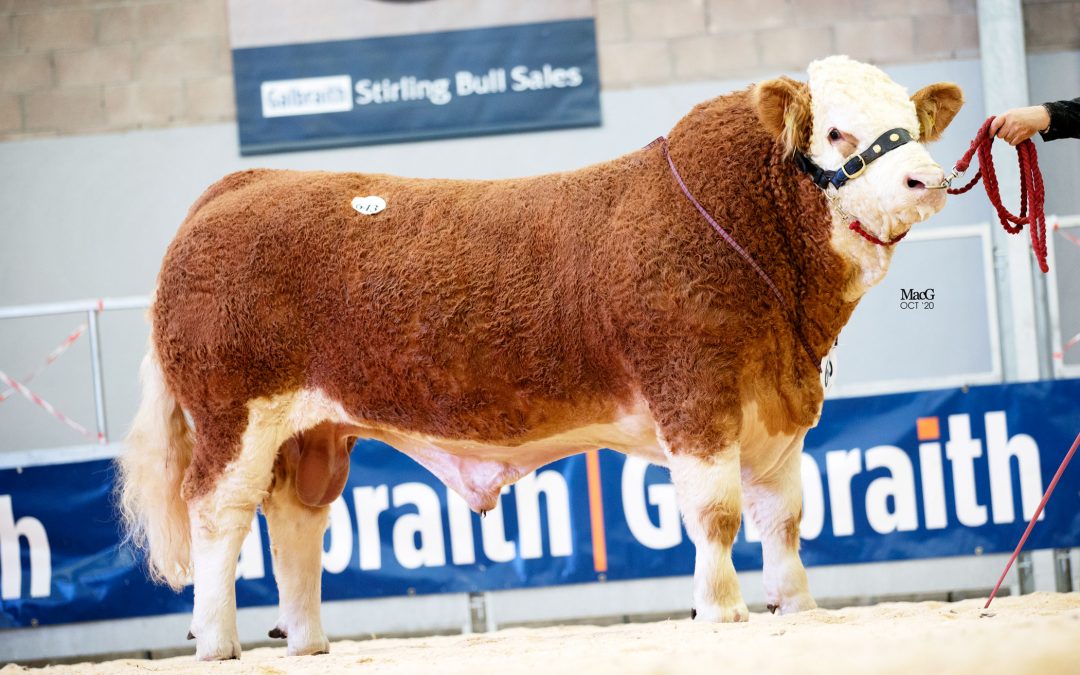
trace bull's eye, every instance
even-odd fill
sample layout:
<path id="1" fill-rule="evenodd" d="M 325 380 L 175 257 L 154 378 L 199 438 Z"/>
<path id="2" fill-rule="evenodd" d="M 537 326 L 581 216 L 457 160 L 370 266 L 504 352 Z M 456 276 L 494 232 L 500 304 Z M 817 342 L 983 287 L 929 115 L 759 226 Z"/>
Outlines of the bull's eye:
<path id="1" fill-rule="evenodd" d="M 829 129 L 827 136 L 833 149 L 843 157 L 848 157 L 857 149 L 857 139 L 852 135 L 839 130 L 834 127 Z"/>

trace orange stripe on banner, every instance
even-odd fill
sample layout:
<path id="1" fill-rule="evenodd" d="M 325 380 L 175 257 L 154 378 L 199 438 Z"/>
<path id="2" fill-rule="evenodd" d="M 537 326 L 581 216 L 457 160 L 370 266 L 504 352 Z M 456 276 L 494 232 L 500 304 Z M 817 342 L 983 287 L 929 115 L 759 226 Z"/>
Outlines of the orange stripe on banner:
<path id="1" fill-rule="evenodd" d="M 594 567 L 595 571 L 599 573 L 607 571 L 606 533 L 605 533 L 599 458 L 597 450 L 586 451 L 586 466 L 592 536 Z"/>

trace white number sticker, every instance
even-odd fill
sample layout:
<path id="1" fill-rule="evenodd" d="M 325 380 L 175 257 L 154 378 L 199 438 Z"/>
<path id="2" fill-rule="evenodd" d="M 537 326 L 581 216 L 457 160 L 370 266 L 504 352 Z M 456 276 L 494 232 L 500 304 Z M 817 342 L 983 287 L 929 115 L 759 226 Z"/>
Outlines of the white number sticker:
<path id="1" fill-rule="evenodd" d="M 365 215 L 373 215 L 385 210 L 387 205 L 385 200 L 381 197 L 377 196 L 369 196 L 365 197 L 355 197 L 351 203 L 352 207 L 358 212 Z"/>

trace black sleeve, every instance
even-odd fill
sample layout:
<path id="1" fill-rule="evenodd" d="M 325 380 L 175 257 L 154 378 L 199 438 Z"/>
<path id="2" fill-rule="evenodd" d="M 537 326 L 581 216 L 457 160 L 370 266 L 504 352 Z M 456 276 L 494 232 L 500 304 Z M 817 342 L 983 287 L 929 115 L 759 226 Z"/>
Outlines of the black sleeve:
<path id="1" fill-rule="evenodd" d="M 1077 99 L 1045 103 L 1044 105 L 1048 110 L 1050 118 L 1050 124 L 1048 130 L 1041 133 L 1043 140 L 1048 141 L 1064 138 L 1080 138 L 1080 98 Z"/>

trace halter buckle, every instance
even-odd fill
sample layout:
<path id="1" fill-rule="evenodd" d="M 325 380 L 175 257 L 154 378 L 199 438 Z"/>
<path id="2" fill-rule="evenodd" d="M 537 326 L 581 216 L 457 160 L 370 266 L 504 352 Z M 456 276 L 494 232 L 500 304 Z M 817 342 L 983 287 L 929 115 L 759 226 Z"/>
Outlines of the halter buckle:
<path id="1" fill-rule="evenodd" d="M 861 175 L 867 169 L 867 163 L 865 159 L 860 153 L 851 158 L 847 159 L 841 167 L 841 170 L 848 180 L 850 180 Z M 858 158 L 861 163 L 861 167 L 853 174 L 848 172 L 846 167 L 848 162 L 854 158 Z"/>

